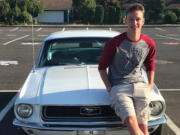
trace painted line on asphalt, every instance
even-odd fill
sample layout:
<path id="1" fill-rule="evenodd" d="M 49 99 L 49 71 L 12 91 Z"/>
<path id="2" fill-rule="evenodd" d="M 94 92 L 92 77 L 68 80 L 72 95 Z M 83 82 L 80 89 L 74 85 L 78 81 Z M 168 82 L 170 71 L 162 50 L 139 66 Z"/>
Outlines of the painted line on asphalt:
<path id="1" fill-rule="evenodd" d="M 20 37 L 16 39 L 9 41 L 5 43 L 3 43 L 3 45 L 7 45 L 15 41 L 20 40 L 29 36 L 30 35 L 27 35 Z"/>
<path id="2" fill-rule="evenodd" d="M 0 90 L 0 93 L 13 92 L 19 92 L 21 90 Z"/>
<path id="3" fill-rule="evenodd" d="M 62 31 L 65 31 L 65 27 L 63 27 Z"/>
<path id="4" fill-rule="evenodd" d="M 155 28 L 153 29 L 159 30 L 165 32 L 163 31 L 167 31 L 161 28 Z"/>
<path id="5" fill-rule="evenodd" d="M 41 28 L 40 28 L 35 31 L 37 32 L 42 30 L 42 28 Z"/>
<path id="6" fill-rule="evenodd" d="M 3 60 L 5 61 L 1 60 L 0 61 L 0 65 L 3 66 L 16 65 L 20 64 L 19 63 L 18 61 L 7 61 Z"/>
<path id="7" fill-rule="evenodd" d="M 172 39 L 178 41 L 180 41 L 180 39 L 172 37 L 162 35 L 158 34 L 156 34 L 156 36 L 161 37 L 168 39 Z"/>
<path id="8" fill-rule="evenodd" d="M 47 37 L 49 35 L 36 35 L 39 37 Z"/>
<path id="9" fill-rule="evenodd" d="M 6 36 L 10 37 L 15 36 L 17 35 L 13 34 L 7 34 Z"/>
<path id="10" fill-rule="evenodd" d="M 10 30 L 9 31 L 13 32 L 11 31 L 15 31 L 19 29 L 18 27 L 15 28 Z"/>
<path id="11" fill-rule="evenodd" d="M 180 135 L 180 128 L 169 118 L 170 117 L 166 115 L 167 121 L 167 125 L 175 134 L 176 135 Z"/>
<path id="12" fill-rule="evenodd" d="M 32 30 L 28 30 L 27 30 L 22 29 L 18 31 L 27 32 L 29 31 L 30 32 Z"/>
<path id="13" fill-rule="evenodd" d="M 29 42 L 22 42 L 21 45 L 41 45 L 41 43 L 39 42 L 33 42 L 35 43 Z"/>
<path id="14" fill-rule="evenodd" d="M 17 93 L 6 106 L 7 107 L 4 107 L 2 111 L 0 113 L 0 123 L 6 115 L 13 106 L 17 97 L 19 93 Z"/>
<path id="15" fill-rule="evenodd" d="M 176 91 L 180 91 L 180 89 L 159 89 L 160 91 L 164 91 L 167 92 L 165 91 L 169 92 L 167 91 L 171 92 Z"/>

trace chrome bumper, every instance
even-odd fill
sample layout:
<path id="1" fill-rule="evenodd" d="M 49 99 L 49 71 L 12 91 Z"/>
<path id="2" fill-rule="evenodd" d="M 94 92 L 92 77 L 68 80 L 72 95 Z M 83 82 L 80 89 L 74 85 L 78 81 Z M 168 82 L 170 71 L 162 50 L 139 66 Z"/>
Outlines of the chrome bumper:
<path id="1" fill-rule="evenodd" d="M 25 128 L 40 130 L 56 131 L 69 130 L 113 130 L 126 129 L 126 126 L 121 122 L 48 122 L 44 123 L 41 125 L 34 124 L 28 123 L 22 123 L 16 119 L 13 121 L 13 125 Z M 166 123 L 166 119 L 164 115 L 162 118 L 155 121 L 152 121 L 148 122 L 148 128 L 152 130 L 155 126 L 156 127 L 161 124 L 165 124 Z"/>

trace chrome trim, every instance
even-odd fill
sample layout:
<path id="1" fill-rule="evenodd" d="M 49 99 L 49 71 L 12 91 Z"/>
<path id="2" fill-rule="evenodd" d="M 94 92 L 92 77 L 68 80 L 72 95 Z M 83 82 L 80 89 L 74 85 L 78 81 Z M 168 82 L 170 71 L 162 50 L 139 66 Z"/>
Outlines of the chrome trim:
<path id="1" fill-rule="evenodd" d="M 167 120 L 165 116 L 163 116 L 163 117 L 157 120 L 153 121 L 149 121 L 148 123 L 148 127 L 156 126 L 161 124 L 165 124 Z"/>
<path id="2" fill-rule="evenodd" d="M 30 123 L 22 123 L 16 119 L 13 121 L 13 125 L 21 127 L 36 129 L 41 130 L 57 131 L 66 130 L 89 130 L 87 129 L 94 130 L 107 130 L 126 129 L 126 127 L 121 123 L 123 122 L 46 122 L 41 125 L 34 124 Z M 166 119 L 164 115 L 162 118 L 155 121 L 152 121 L 148 122 L 148 127 L 151 128 L 155 126 L 157 126 L 161 124 L 165 124 L 166 123 Z M 45 124 L 54 125 L 59 125 L 59 127 L 48 127 L 42 125 L 45 125 Z M 87 127 L 83 127 L 83 126 L 87 126 Z M 88 127 L 89 125 L 91 127 Z"/>
<path id="3" fill-rule="evenodd" d="M 99 115 L 103 112 L 101 112 L 101 108 L 99 107 L 80 107 L 80 115 L 91 116 L 95 115 Z"/>

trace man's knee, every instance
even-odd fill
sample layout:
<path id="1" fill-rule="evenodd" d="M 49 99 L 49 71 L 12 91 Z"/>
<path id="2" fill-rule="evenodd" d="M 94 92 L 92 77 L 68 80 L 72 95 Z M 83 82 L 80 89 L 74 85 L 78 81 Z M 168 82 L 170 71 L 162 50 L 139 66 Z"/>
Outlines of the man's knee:
<path id="1" fill-rule="evenodd" d="M 136 116 L 130 116 L 125 119 L 125 123 L 128 125 L 133 125 L 137 123 L 137 121 Z"/>

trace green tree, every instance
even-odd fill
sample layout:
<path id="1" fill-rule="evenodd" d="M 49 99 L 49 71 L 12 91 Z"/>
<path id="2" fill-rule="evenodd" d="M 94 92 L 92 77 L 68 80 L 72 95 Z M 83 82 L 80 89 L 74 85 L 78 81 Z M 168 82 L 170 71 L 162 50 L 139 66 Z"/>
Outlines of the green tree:
<path id="1" fill-rule="evenodd" d="M 115 22 L 116 24 L 120 24 L 122 19 L 122 16 L 121 9 L 118 5 L 118 7 L 116 7 L 115 20 Z"/>
<path id="2" fill-rule="evenodd" d="M 102 24 L 104 19 L 104 7 L 102 5 L 98 5 L 96 6 L 95 17 L 95 23 L 100 24 Z"/>
<path id="3" fill-rule="evenodd" d="M 106 8 L 109 6 L 121 6 L 123 4 L 124 0 L 96 0 L 96 3 L 100 5 L 103 5 L 105 9 Z"/>
<path id="4" fill-rule="evenodd" d="M 172 12 L 168 12 L 165 16 L 164 19 L 166 24 L 167 23 L 171 23 L 169 24 L 173 23 L 176 23 L 177 19 L 177 17 L 175 13 L 171 11 Z"/>
<path id="5" fill-rule="evenodd" d="M 20 16 L 21 21 L 24 21 L 24 23 L 31 23 L 32 21 L 32 15 L 26 11 L 23 11 L 21 17 Z"/>
<path id="6" fill-rule="evenodd" d="M 5 2 L 7 1 L 2 1 L 4 2 L 1 2 L 0 7 L 0 20 L 3 22 L 7 22 L 8 20 L 7 15 L 8 17 L 8 13 L 10 12 L 10 7 L 9 3 Z"/>
<path id="7" fill-rule="evenodd" d="M 37 17 L 39 13 L 43 13 L 43 5 L 39 2 L 41 1 L 33 0 L 28 0 L 27 3 L 28 7 L 27 5 L 27 12 L 31 14 L 33 17 Z"/>
<path id="8" fill-rule="evenodd" d="M 148 21 L 149 20 L 151 22 L 156 23 L 160 22 L 163 18 L 162 19 L 164 12 L 164 11 L 166 7 L 165 3 L 167 2 L 164 0 L 143 0 L 145 5 L 145 8 L 149 15 Z"/>
<path id="9" fill-rule="evenodd" d="M 116 11 L 115 7 L 111 6 L 109 6 L 108 15 L 108 24 L 115 24 L 115 17 Z"/>
<path id="10" fill-rule="evenodd" d="M 83 23 L 93 22 L 95 13 L 96 5 L 96 4 L 95 0 L 74 0 L 73 3 L 74 1 L 73 8 L 73 16 L 75 17 L 72 17 L 76 20 L 82 20 Z"/>
<path id="11" fill-rule="evenodd" d="M 175 8 L 173 11 L 176 15 L 179 20 L 180 18 L 180 8 Z"/>
<path id="12" fill-rule="evenodd" d="M 22 23 L 27 22 L 29 23 L 32 17 L 37 17 L 39 13 L 42 13 L 43 11 L 43 7 L 41 3 L 37 0 L 4 0 L 4 1 L 0 3 L 0 17 L 2 22 L 10 24 Z M 23 19 L 24 17 L 24 21 Z"/>

